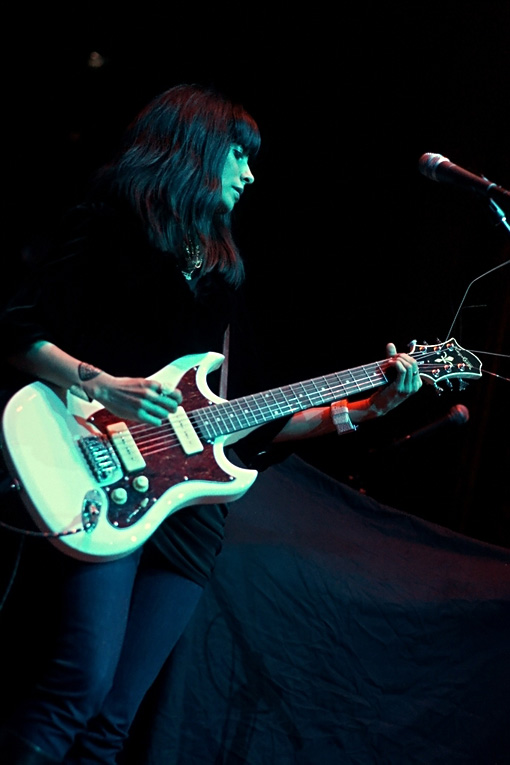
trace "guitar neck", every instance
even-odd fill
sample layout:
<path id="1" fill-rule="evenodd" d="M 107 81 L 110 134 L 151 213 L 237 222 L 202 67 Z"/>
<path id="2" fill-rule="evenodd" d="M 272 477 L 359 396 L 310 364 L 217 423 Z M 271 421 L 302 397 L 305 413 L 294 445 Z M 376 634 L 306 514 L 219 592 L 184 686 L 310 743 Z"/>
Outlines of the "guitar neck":
<path id="1" fill-rule="evenodd" d="M 300 382 L 235 399 L 193 411 L 193 418 L 205 439 L 211 439 L 259 426 L 268 422 L 318 406 L 326 405 L 332 402 L 379 387 L 389 381 L 385 373 L 388 366 L 386 360 L 370 364 Z"/>

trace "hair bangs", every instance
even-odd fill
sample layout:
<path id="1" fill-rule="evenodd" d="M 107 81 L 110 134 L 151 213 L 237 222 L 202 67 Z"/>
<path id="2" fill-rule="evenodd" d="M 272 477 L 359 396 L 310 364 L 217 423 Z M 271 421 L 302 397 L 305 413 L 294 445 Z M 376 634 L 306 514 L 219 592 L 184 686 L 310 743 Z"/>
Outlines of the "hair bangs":
<path id="1" fill-rule="evenodd" d="M 231 139 L 233 143 L 240 145 L 248 156 L 255 157 L 260 149 L 261 141 L 260 132 L 258 126 L 251 116 L 240 105 L 233 108 L 233 119 Z"/>

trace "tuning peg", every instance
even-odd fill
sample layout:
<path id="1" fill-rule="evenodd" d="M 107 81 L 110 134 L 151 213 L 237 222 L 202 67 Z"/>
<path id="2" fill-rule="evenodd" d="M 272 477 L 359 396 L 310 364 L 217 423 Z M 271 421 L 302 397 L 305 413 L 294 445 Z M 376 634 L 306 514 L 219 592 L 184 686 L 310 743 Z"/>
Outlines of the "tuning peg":
<path id="1" fill-rule="evenodd" d="M 458 388 L 459 386 L 459 391 L 463 392 L 467 388 L 469 383 L 467 382 L 462 378 L 460 378 L 459 381 Z"/>

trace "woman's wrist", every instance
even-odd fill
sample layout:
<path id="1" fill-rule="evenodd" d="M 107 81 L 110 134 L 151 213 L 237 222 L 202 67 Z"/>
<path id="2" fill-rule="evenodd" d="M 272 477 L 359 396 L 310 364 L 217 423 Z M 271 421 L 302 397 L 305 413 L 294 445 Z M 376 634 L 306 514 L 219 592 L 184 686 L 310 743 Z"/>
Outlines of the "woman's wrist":
<path id="1" fill-rule="evenodd" d="M 349 412 L 353 422 L 356 424 L 360 424 L 367 421 L 377 418 L 385 414 L 385 410 L 379 408 L 375 403 L 373 395 L 372 397 L 354 402 L 349 402 Z"/>
<path id="2" fill-rule="evenodd" d="M 346 400 L 340 400 L 342 401 L 333 402 L 330 407 L 330 413 L 333 424 L 337 433 L 341 435 L 342 434 L 355 431 L 358 426 L 352 422 L 348 405 Z"/>
<path id="3" fill-rule="evenodd" d="M 91 402 L 97 397 L 97 389 L 98 379 L 100 375 L 104 375 L 104 372 L 93 365 L 83 362 L 79 362 L 77 371 L 78 373 L 79 382 L 74 384 L 70 388 L 70 392 L 74 395 L 84 400 Z"/>

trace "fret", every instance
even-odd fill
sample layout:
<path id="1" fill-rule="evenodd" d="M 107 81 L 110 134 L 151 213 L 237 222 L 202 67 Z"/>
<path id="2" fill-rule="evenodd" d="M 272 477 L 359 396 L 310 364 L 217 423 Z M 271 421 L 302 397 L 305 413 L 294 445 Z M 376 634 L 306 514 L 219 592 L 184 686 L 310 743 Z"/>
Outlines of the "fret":
<path id="1" fill-rule="evenodd" d="M 332 393 L 334 393 L 334 400 L 339 400 L 347 397 L 348 393 L 347 391 L 345 382 L 342 378 L 341 373 L 337 373 L 330 376 L 336 382 L 332 387 Z"/>
<path id="2" fill-rule="evenodd" d="M 241 429 L 252 427 L 265 420 L 256 417 L 256 411 L 252 410 L 251 402 L 254 398 L 250 396 L 230 402 L 232 407 L 233 416 L 237 421 Z"/>
<path id="3" fill-rule="evenodd" d="M 380 362 L 376 362 L 373 366 L 378 368 L 379 372 L 378 376 L 380 381 L 382 378 L 382 382 L 387 382 L 389 381 L 383 368 Z M 376 374 L 375 372 L 374 370 L 374 374 Z M 377 384 L 381 384 L 383 383 L 379 383 Z"/>
<path id="4" fill-rule="evenodd" d="M 321 381 L 325 380 L 325 378 L 317 378 L 308 381 L 309 395 L 309 399 L 312 406 L 316 406 L 324 402 L 324 389 L 320 387 L 317 383 Z"/>
<path id="5" fill-rule="evenodd" d="M 367 366 L 359 367 L 368 382 L 369 385 L 372 385 L 374 382 L 374 378 L 380 379 L 381 375 L 385 380 L 385 376 L 380 367 L 379 368 L 379 372 L 376 364 L 371 364 L 368 368 Z M 370 368 L 370 374 L 369 370 Z"/>
<path id="6" fill-rule="evenodd" d="M 223 431 L 218 431 L 217 424 L 211 416 L 211 411 L 212 407 L 208 407 L 206 408 L 194 411 L 192 420 L 195 422 L 197 427 L 200 432 L 202 438 L 206 441 L 212 441 L 219 436 L 223 434 Z M 234 428 L 231 432 L 235 432 Z"/>
<path id="7" fill-rule="evenodd" d="M 359 379 L 366 379 L 366 376 L 364 372 L 363 368 L 358 367 L 351 370 L 349 374 L 351 386 L 350 395 L 354 393 L 358 393 L 365 389 L 363 387 L 360 383 Z"/>
<path id="8" fill-rule="evenodd" d="M 257 419 L 260 421 L 265 422 L 267 418 L 267 411 L 264 406 L 263 398 L 261 394 L 254 394 L 252 399 L 258 410 L 257 415 Z"/>
<path id="9" fill-rule="evenodd" d="M 269 416 L 268 421 L 271 419 L 276 419 L 282 416 L 281 408 L 276 396 L 276 391 L 272 390 L 267 391 L 260 394 L 260 395 L 264 400 L 266 404 L 268 411 Z"/>
<path id="10" fill-rule="evenodd" d="M 298 386 L 294 385 L 290 385 L 283 389 L 282 388 L 282 392 L 286 400 L 286 404 L 287 414 L 297 412 L 303 410 L 303 398 L 299 395 L 297 390 Z"/>
<path id="11" fill-rule="evenodd" d="M 270 390 L 263 393 L 258 394 L 258 398 L 261 403 L 259 409 L 264 422 L 268 422 L 286 415 L 282 410 L 281 405 L 276 396 L 275 391 Z"/>
<path id="12" fill-rule="evenodd" d="M 276 416 L 272 418 L 281 417 L 288 415 L 290 413 L 286 404 L 286 397 L 283 388 L 276 388 L 266 393 L 272 393 L 273 400 L 276 407 Z"/>
<path id="13" fill-rule="evenodd" d="M 293 387 L 296 391 L 295 395 L 299 404 L 299 410 L 301 411 L 307 408 L 311 403 L 309 394 L 306 386 L 306 382 L 300 382 L 293 385 Z M 297 393 L 298 389 L 302 391 L 301 393 Z"/>
<path id="14" fill-rule="evenodd" d="M 218 408 L 225 410 L 229 417 L 225 421 L 227 428 L 224 433 L 233 432 L 251 427 L 255 424 L 251 411 L 248 398 L 245 397 L 218 405 Z"/>

